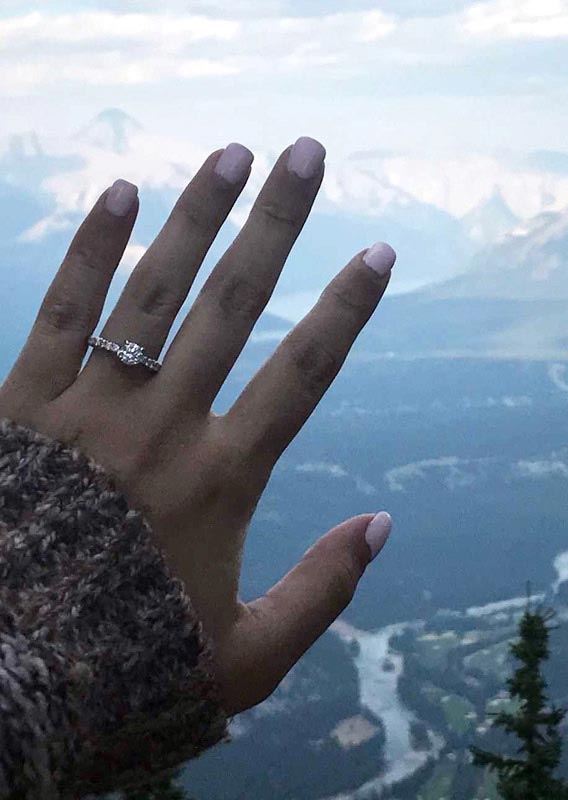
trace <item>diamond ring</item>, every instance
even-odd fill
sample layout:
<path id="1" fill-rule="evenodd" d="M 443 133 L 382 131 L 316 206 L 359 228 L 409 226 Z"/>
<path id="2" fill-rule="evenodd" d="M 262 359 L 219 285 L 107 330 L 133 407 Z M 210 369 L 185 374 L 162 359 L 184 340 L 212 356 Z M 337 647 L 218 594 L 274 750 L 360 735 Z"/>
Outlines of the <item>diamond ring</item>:
<path id="1" fill-rule="evenodd" d="M 151 358 L 146 355 L 142 346 L 134 342 L 127 340 L 122 344 L 111 341 L 99 336 L 88 336 L 88 344 L 94 347 L 98 347 L 109 351 L 115 353 L 122 362 L 128 365 L 132 365 L 141 364 L 156 372 L 160 369 L 161 365 L 157 360 Z"/>

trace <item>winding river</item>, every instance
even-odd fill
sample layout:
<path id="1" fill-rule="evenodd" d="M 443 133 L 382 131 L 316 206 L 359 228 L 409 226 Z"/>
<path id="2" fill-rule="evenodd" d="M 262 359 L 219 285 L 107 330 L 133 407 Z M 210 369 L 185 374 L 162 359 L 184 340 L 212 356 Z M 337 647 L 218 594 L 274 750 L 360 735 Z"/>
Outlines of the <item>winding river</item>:
<path id="1" fill-rule="evenodd" d="M 341 620 L 337 620 L 329 629 L 347 643 L 358 642 L 359 652 L 354 661 L 359 677 L 360 703 L 382 721 L 385 728 L 385 748 L 386 770 L 351 793 L 336 795 L 325 800 L 365 800 L 390 785 L 410 775 L 422 766 L 429 756 L 437 757 L 443 745 L 443 740 L 430 731 L 432 749 L 428 752 L 413 750 L 410 738 L 410 724 L 416 717 L 400 701 L 397 691 L 397 680 L 403 669 L 403 657 L 389 650 L 390 638 L 409 627 L 420 627 L 420 623 L 403 623 L 388 626 L 375 632 L 362 631 Z M 382 669 L 386 658 L 389 663 L 389 670 Z"/>

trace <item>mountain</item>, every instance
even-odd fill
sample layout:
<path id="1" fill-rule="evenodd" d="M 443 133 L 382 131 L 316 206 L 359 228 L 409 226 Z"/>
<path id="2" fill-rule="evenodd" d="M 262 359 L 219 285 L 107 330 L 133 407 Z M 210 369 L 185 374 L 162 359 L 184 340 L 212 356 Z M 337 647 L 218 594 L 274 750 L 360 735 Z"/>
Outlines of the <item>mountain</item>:
<path id="1" fill-rule="evenodd" d="M 0 187 L 3 215 L 0 221 L 0 293 L 11 298 L 13 317 L 0 354 L 0 373 L 5 372 L 21 346 L 46 289 L 74 233 L 99 193 L 119 173 L 139 183 L 141 208 L 130 243 L 139 247 L 148 247 L 164 223 L 179 194 L 206 154 L 188 142 L 178 151 L 147 133 L 139 122 L 120 109 L 105 109 L 66 142 L 58 142 L 54 153 L 34 130 L 13 137 L 0 157 L 0 167 L 5 178 Z M 466 265 L 473 249 L 459 221 L 443 210 L 412 197 L 367 163 L 330 167 L 311 214 L 285 266 L 268 312 L 287 321 L 270 330 L 255 329 L 256 343 L 267 355 L 272 344 L 313 305 L 319 294 L 354 253 L 378 239 L 389 239 L 398 251 L 399 261 L 392 288 L 395 292 L 422 286 L 436 276 L 440 281 Z M 264 153 L 257 153 L 256 172 L 213 244 L 188 298 L 187 309 L 215 263 L 232 242 L 272 164 Z M 103 316 L 108 312 L 128 274 L 125 268 L 116 275 Z"/>
<path id="2" fill-rule="evenodd" d="M 28 190 L 34 197 L 45 194 L 42 184 L 46 179 L 55 174 L 79 169 L 83 163 L 82 157 L 78 154 L 71 153 L 62 155 L 49 152 L 45 149 L 37 132 L 32 130 L 24 133 L 12 135 L 8 141 L 5 152 L 0 155 L 0 172 L 3 181 L 15 188 Z M 25 226 L 26 218 L 22 216 L 21 227 Z M 3 202 L 2 206 L 3 214 L 6 208 Z"/>
<path id="3" fill-rule="evenodd" d="M 485 247 L 475 255 L 468 270 L 455 278 L 400 296 L 387 295 L 361 334 L 360 341 L 366 358 L 395 357 L 454 357 L 542 358 L 563 359 L 568 356 L 568 330 L 566 322 L 568 295 L 568 211 L 545 213 L 515 228 L 498 243 Z"/>
<path id="4" fill-rule="evenodd" d="M 449 281 L 428 290 L 426 294 L 439 298 L 462 297 L 504 298 L 522 300 L 568 299 L 568 210 L 561 212 L 546 212 L 527 222 L 517 226 L 497 244 L 483 249 L 474 258 L 467 272 Z"/>
<path id="5" fill-rule="evenodd" d="M 120 109 L 110 108 L 102 111 L 86 126 L 79 130 L 72 138 L 79 143 L 110 151 L 117 154 L 123 154 L 128 150 L 135 135 L 143 130 L 143 126 L 135 119 Z"/>
<path id="6" fill-rule="evenodd" d="M 498 187 L 495 187 L 493 192 L 490 196 L 462 218 L 462 223 L 468 235 L 472 240 L 480 245 L 485 245 L 497 242 L 503 238 L 519 223 L 519 219 L 511 210 Z"/>
<path id="7" fill-rule="evenodd" d="M 568 345 L 565 329 L 565 302 L 567 298 L 568 212 L 547 211 L 526 222 L 519 222 L 498 182 L 478 207 L 459 219 L 434 203 L 425 202 L 403 188 L 405 161 L 383 153 L 358 153 L 341 163 L 330 163 L 315 205 L 286 263 L 266 312 L 282 320 L 266 329 L 260 321 L 253 335 L 251 357 L 268 356 L 280 337 L 313 306 L 324 287 L 359 249 L 379 239 L 390 241 L 399 255 L 387 296 L 362 333 L 365 357 L 486 355 L 516 357 L 563 357 Z M 0 185 L 3 215 L 0 221 L 0 293 L 11 298 L 13 318 L 2 349 L 0 371 L 13 359 L 45 291 L 74 233 L 96 196 L 119 171 L 139 183 L 141 206 L 130 244 L 141 249 L 150 245 L 204 154 L 188 142 L 180 152 L 147 133 L 139 122 L 120 109 L 105 109 L 53 153 L 34 131 L 12 137 L 0 160 L 4 180 Z M 213 244 L 179 317 L 188 309 L 214 264 L 234 239 L 272 162 L 261 151 L 255 160 L 256 170 Z M 103 317 L 108 313 L 130 270 L 127 260 L 113 282 Z M 450 184 L 441 189 L 451 194 Z"/>
<path id="8" fill-rule="evenodd" d="M 540 150 L 533 152 L 527 156 L 526 163 L 532 168 L 559 175 L 568 175 L 568 152 L 562 151 Z"/>

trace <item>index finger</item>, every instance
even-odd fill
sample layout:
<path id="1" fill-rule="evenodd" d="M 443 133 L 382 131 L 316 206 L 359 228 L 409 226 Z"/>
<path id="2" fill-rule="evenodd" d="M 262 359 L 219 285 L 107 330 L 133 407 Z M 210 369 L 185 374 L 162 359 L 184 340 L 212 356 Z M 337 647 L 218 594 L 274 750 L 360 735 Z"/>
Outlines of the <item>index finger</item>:
<path id="1" fill-rule="evenodd" d="M 138 187 L 124 180 L 120 179 L 102 193 L 74 236 L 63 260 L 44 297 L 29 335 L 6 382 L 8 386 L 26 386 L 36 402 L 53 400 L 75 380 L 80 369 L 87 347 L 87 337 L 93 332 L 103 308 L 111 281 L 127 246 L 138 211 Z"/>

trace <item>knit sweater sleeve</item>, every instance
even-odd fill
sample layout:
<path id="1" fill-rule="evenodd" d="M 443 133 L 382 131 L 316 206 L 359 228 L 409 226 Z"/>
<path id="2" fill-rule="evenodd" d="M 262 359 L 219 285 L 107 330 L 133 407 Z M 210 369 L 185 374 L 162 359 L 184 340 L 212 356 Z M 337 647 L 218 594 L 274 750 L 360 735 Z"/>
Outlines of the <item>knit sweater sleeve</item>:
<path id="1" fill-rule="evenodd" d="M 165 772 L 227 737 L 227 725 L 212 667 L 211 648 L 180 581 L 170 574 L 145 518 L 129 506 L 106 472 L 83 453 L 5 418 L 0 421 L 0 799 L 59 800 L 139 785 L 151 776 Z"/>

